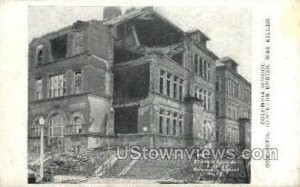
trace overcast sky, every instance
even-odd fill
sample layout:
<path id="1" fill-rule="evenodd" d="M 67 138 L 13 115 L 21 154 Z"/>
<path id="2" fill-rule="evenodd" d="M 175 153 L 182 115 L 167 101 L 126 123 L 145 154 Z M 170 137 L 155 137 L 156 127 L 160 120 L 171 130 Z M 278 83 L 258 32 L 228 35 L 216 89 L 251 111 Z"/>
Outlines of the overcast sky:
<path id="1" fill-rule="evenodd" d="M 198 28 L 207 35 L 210 39 L 208 43 L 208 48 L 214 52 L 219 57 L 229 56 L 239 63 L 239 67 L 238 71 L 248 80 L 251 82 L 251 9 L 246 8 L 228 7 L 155 7 L 155 10 L 162 14 L 185 31 L 191 29 Z M 42 7 L 30 7 L 29 12 L 29 41 L 35 37 L 39 37 L 49 32 L 54 31 L 66 26 L 70 25 L 77 20 L 82 20 L 84 21 L 92 19 L 102 20 L 103 7 L 93 7 L 89 6 L 83 7 L 66 7 L 44 6 Z M 122 7 L 123 11 L 128 7 Z"/>

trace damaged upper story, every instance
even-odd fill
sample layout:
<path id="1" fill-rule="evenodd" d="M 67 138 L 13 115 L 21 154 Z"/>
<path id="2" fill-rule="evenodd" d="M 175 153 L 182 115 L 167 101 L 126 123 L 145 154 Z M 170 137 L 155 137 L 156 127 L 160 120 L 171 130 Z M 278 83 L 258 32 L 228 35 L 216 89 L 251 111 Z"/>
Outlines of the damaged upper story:
<path id="1" fill-rule="evenodd" d="M 71 25 L 54 32 L 49 33 L 39 38 L 34 38 L 29 45 L 29 67 L 37 67 L 61 61 L 83 54 L 87 53 L 92 54 L 102 59 L 107 61 L 112 59 L 112 50 L 113 42 L 109 30 L 101 21 L 92 20 L 90 21 L 78 21 Z"/>
<path id="2" fill-rule="evenodd" d="M 160 14 L 151 7 L 147 7 L 131 11 L 122 15 L 120 8 L 116 7 L 104 7 L 103 21 L 98 21 L 94 20 L 88 21 L 77 21 L 72 25 L 51 33 L 45 35 L 37 39 L 33 39 L 29 46 L 29 57 L 30 67 L 52 63 L 84 53 L 88 52 L 106 60 L 112 61 L 116 64 L 136 59 L 151 54 L 155 54 L 167 57 L 171 59 L 178 64 L 192 71 L 193 57 L 193 53 L 199 49 L 211 61 L 215 61 L 218 57 L 207 48 L 206 44 L 209 39 L 204 33 L 197 29 L 191 31 L 185 32 L 174 24 L 169 20 Z"/>
<path id="3" fill-rule="evenodd" d="M 193 71 L 192 61 L 192 53 L 195 53 L 195 48 L 206 54 L 203 54 L 211 61 L 215 61 L 218 57 L 208 49 L 207 50 L 206 44 L 209 39 L 206 35 L 199 30 L 196 30 L 185 32 L 174 24 L 169 20 L 158 13 L 151 7 L 146 7 L 141 9 L 135 10 L 123 15 L 116 13 L 112 13 L 108 14 L 116 16 L 106 18 L 105 13 L 110 11 L 115 12 L 117 8 L 107 8 L 104 14 L 105 24 L 110 28 L 114 41 L 114 63 L 117 64 L 130 61 L 145 56 L 153 54 L 160 55 L 171 59 L 178 64 Z"/>
<path id="4" fill-rule="evenodd" d="M 71 25 L 54 32 L 49 33 L 39 38 L 33 39 L 29 45 L 29 73 L 28 77 L 29 85 L 29 101 L 37 101 L 59 97 L 71 96 L 81 94 L 91 94 L 110 99 L 112 94 L 112 75 L 113 41 L 108 28 L 100 21 L 92 20 L 90 21 L 78 21 Z"/>

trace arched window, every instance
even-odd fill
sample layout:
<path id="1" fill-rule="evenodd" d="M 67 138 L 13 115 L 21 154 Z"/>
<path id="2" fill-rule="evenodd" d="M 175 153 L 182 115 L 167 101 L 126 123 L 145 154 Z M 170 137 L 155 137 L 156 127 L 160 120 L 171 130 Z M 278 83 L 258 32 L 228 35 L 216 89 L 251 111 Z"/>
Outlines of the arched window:
<path id="1" fill-rule="evenodd" d="M 37 117 L 31 125 L 29 131 L 29 135 L 32 136 L 40 136 L 40 129 L 41 129 L 38 121 L 39 117 L 38 118 Z"/>
<path id="2" fill-rule="evenodd" d="M 43 63 L 44 54 L 43 53 L 43 44 L 39 44 L 41 45 L 36 46 L 36 57 L 37 65 L 39 65 Z"/>
<path id="3" fill-rule="evenodd" d="M 48 134 L 48 146 L 50 146 L 52 151 L 59 151 L 64 150 L 64 141 L 65 125 L 67 124 L 67 120 L 68 120 L 66 115 L 65 112 L 59 109 L 55 109 L 49 113 L 46 119 L 47 129 L 48 132 L 45 132 L 45 134 Z"/>
<path id="4" fill-rule="evenodd" d="M 62 137 L 64 133 L 64 121 L 63 116 L 57 113 L 51 116 L 49 126 L 50 126 L 49 135 L 51 137 Z"/>

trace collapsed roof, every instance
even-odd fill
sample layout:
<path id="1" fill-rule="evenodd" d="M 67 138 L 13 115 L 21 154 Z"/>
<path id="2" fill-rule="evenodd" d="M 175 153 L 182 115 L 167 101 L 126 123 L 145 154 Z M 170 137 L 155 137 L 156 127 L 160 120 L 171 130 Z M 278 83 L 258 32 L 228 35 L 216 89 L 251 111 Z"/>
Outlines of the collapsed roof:
<path id="1" fill-rule="evenodd" d="M 135 38 L 138 42 L 137 44 L 139 44 L 151 47 L 154 46 L 160 46 L 171 45 L 180 42 L 184 36 L 184 32 L 178 27 L 170 21 L 165 18 L 155 11 L 151 7 L 147 7 L 142 9 L 134 10 L 126 14 L 110 20 L 104 22 L 105 25 L 116 28 L 116 34 L 115 36 L 117 39 L 126 40 L 126 36 L 127 37 L 133 34 Z"/>

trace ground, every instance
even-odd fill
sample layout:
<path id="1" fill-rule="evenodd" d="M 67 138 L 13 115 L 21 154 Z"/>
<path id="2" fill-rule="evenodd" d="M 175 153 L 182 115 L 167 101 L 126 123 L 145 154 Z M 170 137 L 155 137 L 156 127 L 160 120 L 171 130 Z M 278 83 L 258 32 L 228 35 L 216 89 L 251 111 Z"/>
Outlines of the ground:
<path id="1" fill-rule="evenodd" d="M 113 165 L 109 167 L 103 175 L 99 176 L 95 174 L 96 169 L 100 167 L 111 155 L 115 153 L 115 150 L 108 150 L 94 149 L 79 153 L 71 152 L 51 155 L 51 158 L 45 161 L 45 175 L 50 180 L 49 175 L 54 176 L 52 180 L 55 183 L 116 183 L 120 182 L 151 183 L 201 183 L 205 182 L 212 183 L 248 183 L 249 180 L 246 173 L 244 160 L 236 159 L 232 161 L 224 160 L 208 160 L 210 161 L 197 160 L 194 158 L 190 160 L 186 158 L 182 160 L 164 160 L 160 159 L 154 160 L 142 159 L 137 161 L 129 171 L 124 175 L 120 176 L 121 171 L 132 161 L 130 158 L 122 160 L 117 160 Z M 31 166 L 29 171 L 34 170 L 38 175 L 39 171 L 39 166 Z"/>

